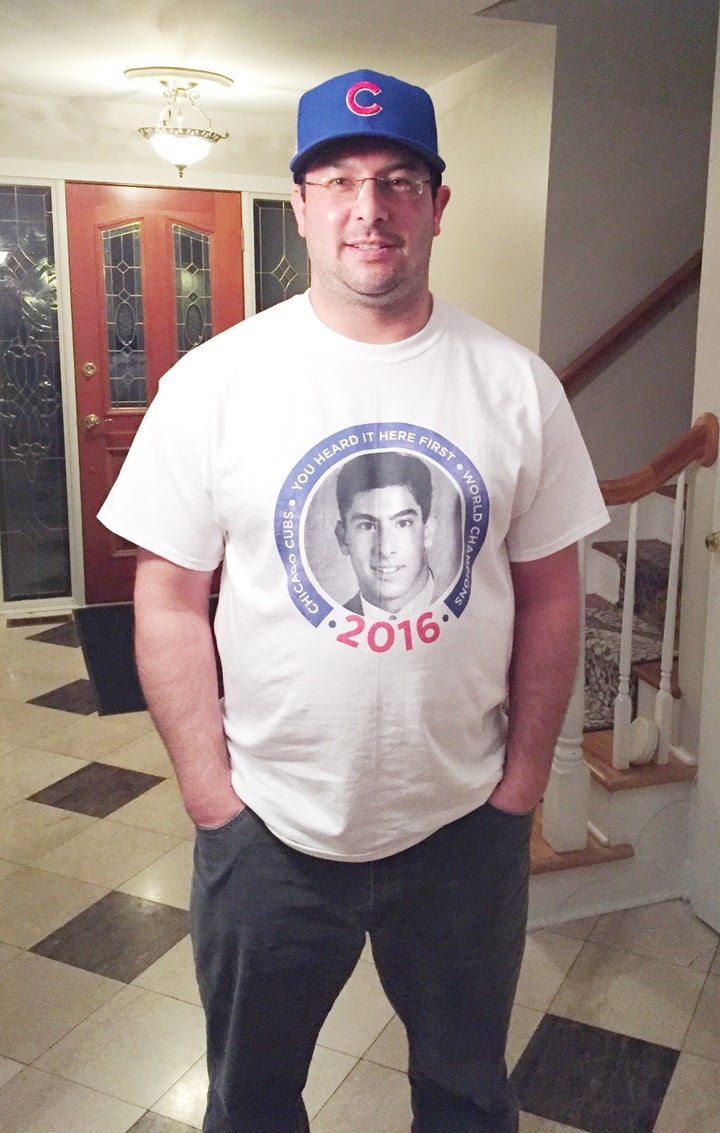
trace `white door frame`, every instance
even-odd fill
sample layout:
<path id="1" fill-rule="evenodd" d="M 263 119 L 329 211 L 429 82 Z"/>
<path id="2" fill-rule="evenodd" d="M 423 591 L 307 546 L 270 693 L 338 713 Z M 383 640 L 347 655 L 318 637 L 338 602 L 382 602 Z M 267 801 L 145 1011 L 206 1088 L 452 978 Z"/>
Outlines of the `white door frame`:
<path id="1" fill-rule="evenodd" d="M 691 833 L 690 894 L 695 913 L 720 932 L 720 552 L 713 553 L 704 547 L 705 536 L 712 531 L 720 531 L 720 464 L 719 460 L 713 469 L 701 470 L 696 483 L 695 501 L 690 520 L 690 563 L 698 566 L 698 601 L 702 601 L 706 583 L 708 600 L 703 603 L 701 631 L 704 635 L 702 663 L 696 678 L 700 684 L 697 794 Z M 720 327 L 718 316 L 720 309 L 720 50 L 716 70 L 713 121 L 711 138 L 706 220 L 700 300 L 693 418 L 708 410 L 720 417 Z"/>

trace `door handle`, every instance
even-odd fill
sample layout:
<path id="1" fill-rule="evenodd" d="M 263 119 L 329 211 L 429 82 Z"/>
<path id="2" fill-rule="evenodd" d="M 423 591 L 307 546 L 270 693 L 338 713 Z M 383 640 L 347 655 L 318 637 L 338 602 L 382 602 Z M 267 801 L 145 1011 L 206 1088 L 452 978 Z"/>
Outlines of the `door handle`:
<path id="1" fill-rule="evenodd" d="M 707 535 L 705 539 L 705 544 L 708 550 L 712 552 L 720 551 L 720 531 L 715 531 Z"/>
<path id="2" fill-rule="evenodd" d="M 103 423 L 107 423 L 111 421 L 111 418 L 100 418 L 96 413 L 90 413 L 85 417 L 83 422 L 86 429 L 89 431 L 94 429 Z"/>

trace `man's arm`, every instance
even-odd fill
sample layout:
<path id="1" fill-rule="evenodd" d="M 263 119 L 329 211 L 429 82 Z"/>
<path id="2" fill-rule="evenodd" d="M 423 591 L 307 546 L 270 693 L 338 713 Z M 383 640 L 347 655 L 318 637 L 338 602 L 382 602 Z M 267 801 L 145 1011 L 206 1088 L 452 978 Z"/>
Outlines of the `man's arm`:
<path id="1" fill-rule="evenodd" d="M 243 808 L 231 785 L 229 760 L 219 706 L 216 663 L 208 607 L 213 572 L 198 572 L 181 567 L 146 550 L 139 549 L 135 591 L 135 643 L 138 671 L 148 707 L 173 763 L 187 811 L 196 825 L 215 827 L 224 824 Z"/>
<path id="2" fill-rule="evenodd" d="M 513 813 L 529 812 L 541 800 L 550 772 L 554 749 L 572 689 L 579 654 L 579 577 L 577 545 L 535 561 L 510 564 L 516 605 L 512 656 L 509 677 L 509 723 L 504 776 L 489 799 L 491 804 Z"/>

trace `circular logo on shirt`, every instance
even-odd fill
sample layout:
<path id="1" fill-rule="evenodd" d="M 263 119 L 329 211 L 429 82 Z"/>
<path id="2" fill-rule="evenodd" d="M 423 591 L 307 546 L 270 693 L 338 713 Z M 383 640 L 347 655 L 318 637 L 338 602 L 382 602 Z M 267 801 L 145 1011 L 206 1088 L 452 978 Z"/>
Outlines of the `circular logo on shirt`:
<path id="1" fill-rule="evenodd" d="M 278 497 L 275 516 L 275 541 L 286 572 L 289 595 L 297 610 L 314 626 L 328 625 L 341 643 L 356 647 L 364 642 L 377 653 L 395 647 L 409 649 L 438 640 L 444 623 L 461 616 L 470 598 L 473 563 L 485 540 L 489 519 L 488 491 L 477 469 L 463 452 L 438 433 L 404 422 L 363 423 L 326 437 L 304 455 L 287 476 Z"/>

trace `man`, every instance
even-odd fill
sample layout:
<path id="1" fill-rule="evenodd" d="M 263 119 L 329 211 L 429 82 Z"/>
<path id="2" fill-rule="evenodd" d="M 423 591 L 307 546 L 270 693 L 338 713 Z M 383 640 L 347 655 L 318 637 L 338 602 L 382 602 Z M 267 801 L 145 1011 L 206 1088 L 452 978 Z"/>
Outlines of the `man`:
<path id="1" fill-rule="evenodd" d="M 605 523 L 606 515 L 585 449 L 557 381 L 535 355 L 430 295 L 429 255 L 448 201 L 431 100 L 425 91 L 385 75 L 362 71 L 330 79 L 300 99 L 292 202 L 313 265 L 311 291 L 239 325 L 184 357 L 162 383 L 101 517 L 108 526 L 139 545 L 136 599 L 137 661 L 147 701 L 174 764 L 186 807 L 197 828 L 191 919 L 196 966 L 207 1023 L 210 1086 L 204 1133 L 300 1133 L 309 1129 L 301 1095 L 319 1029 L 370 935 L 377 971 L 408 1033 L 414 1133 L 515 1133 L 519 1119 L 503 1061 L 507 1029 L 524 944 L 531 814 L 543 793 L 578 658 L 578 578 L 576 541 Z M 323 607 L 305 571 L 299 537 L 311 486 L 353 450 L 383 451 L 387 446 L 421 454 L 440 466 L 462 500 L 464 552 L 461 580 L 443 602 L 383 636 L 364 632 L 353 614 Z M 214 570 L 222 559 L 223 575 L 215 626 L 224 675 L 224 700 L 220 706 L 207 602 Z"/>
<path id="2" fill-rule="evenodd" d="M 436 522 L 430 511 L 432 499 L 432 482 L 430 470 L 417 456 L 395 452 L 364 453 L 344 465 L 338 477 L 336 491 L 340 518 L 334 531 L 342 553 L 349 556 L 358 579 L 359 591 L 344 606 L 352 612 L 382 620 L 388 616 L 407 615 L 415 610 L 420 614 L 432 604 L 434 581 L 428 559 Z"/>

